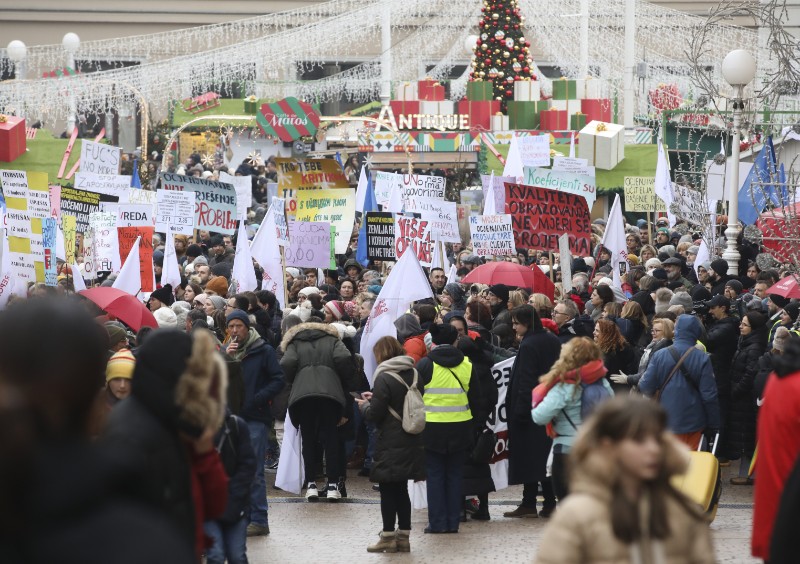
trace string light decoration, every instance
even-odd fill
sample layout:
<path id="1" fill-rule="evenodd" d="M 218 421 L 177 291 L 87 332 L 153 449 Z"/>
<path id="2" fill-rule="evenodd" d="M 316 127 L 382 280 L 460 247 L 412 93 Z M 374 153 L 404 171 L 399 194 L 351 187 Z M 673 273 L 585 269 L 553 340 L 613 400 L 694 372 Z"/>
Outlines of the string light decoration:
<path id="1" fill-rule="evenodd" d="M 525 19 L 522 15 L 516 0 L 484 0 L 481 10 L 483 15 L 478 24 L 480 34 L 476 42 L 471 63 L 470 81 L 479 82 L 484 81 L 493 83 L 494 99 L 502 102 L 501 106 L 504 111 L 506 102 L 513 99 L 514 82 L 522 80 L 537 80 L 531 69 L 533 61 L 530 50 L 531 43 L 524 36 L 522 28 Z"/>

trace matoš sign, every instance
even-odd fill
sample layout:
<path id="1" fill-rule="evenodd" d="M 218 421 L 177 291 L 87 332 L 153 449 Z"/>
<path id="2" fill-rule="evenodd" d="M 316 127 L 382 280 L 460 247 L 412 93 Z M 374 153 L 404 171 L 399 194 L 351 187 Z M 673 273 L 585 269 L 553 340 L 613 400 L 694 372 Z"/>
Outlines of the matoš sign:
<path id="1" fill-rule="evenodd" d="M 311 136 L 315 134 L 319 126 L 320 116 L 312 106 L 293 97 L 289 97 L 271 104 L 263 104 L 256 118 L 258 123 L 265 134 L 274 136 L 285 142 L 290 142 L 305 136 Z"/>

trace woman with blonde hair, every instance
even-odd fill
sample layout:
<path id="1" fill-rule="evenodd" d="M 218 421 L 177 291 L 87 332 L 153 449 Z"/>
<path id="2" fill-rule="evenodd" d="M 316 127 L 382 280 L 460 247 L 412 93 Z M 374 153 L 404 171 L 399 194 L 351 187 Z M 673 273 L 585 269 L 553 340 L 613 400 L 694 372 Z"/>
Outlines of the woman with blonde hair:
<path id="1" fill-rule="evenodd" d="M 623 336 L 632 347 L 644 347 L 647 341 L 644 338 L 647 334 L 649 323 L 642 307 L 638 302 L 628 301 L 622 308 L 620 313 L 614 321 L 618 326 Z"/>
<path id="2" fill-rule="evenodd" d="M 534 307 L 540 318 L 544 318 L 548 319 L 552 318 L 552 312 L 554 307 L 552 302 L 546 295 L 539 293 L 533 293 L 528 300 L 528 304 Z"/>
<path id="3" fill-rule="evenodd" d="M 709 564 L 715 561 L 708 525 L 698 506 L 673 487 L 669 478 L 686 471 L 690 455 L 666 429 L 667 415 L 660 405 L 643 398 L 617 398 L 603 403 L 582 428 L 571 452 L 570 494 L 545 529 L 536 558 L 537 564 L 643 563 L 648 562 Z"/>
<path id="4" fill-rule="evenodd" d="M 639 253 L 640 264 L 645 264 L 649 259 L 653 258 L 657 258 L 658 254 L 654 246 L 650 244 L 645 244 L 647 245 L 643 245 Z"/>
<path id="5" fill-rule="evenodd" d="M 572 339 L 562 347 L 559 358 L 548 372 L 539 379 L 540 383 L 533 391 L 533 403 L 532 416 L 535 423 L 539 425 L 547 425 L 549 434 L 554 437 L 553 443 L 552 482 L 556 496 L 560 502 L 568 494 L 566 468 L 566 461 L 579 427 L 599 399 L 613 396 L 612 388 L 604 377 L 607 371 L 601 358 L 602 354 L 597 344 L 587 337 L 577 337 Z M 583 393 L 594 384 L 600 386 L 602 391 L 593 388 L 584 399 Z"/>
<path id="6" fill-rule="evenodd" d="M 509 292 L 509 298 L 507 304 L 509 310 L 513 310 L 514 308 L 518 307 L 527 303 L 528 299 L 526 293 L 522 290 L 517 289 Z"/>
<path id="7" fill-rule="evenodd" d="M 649 363 L 655 352 L 673 345 L 674 329 L 674 322 L 667 318 L 658 318 L 653 321 L 652 334 L 652 341 L 645 347 L 638 366 L 638 372 L 634 374 L 628 374 L 622 373 L 610 375 L 610 380 L 616 384 L 622 385 L 637 386 L 639 381 L 645 372 Z"/>

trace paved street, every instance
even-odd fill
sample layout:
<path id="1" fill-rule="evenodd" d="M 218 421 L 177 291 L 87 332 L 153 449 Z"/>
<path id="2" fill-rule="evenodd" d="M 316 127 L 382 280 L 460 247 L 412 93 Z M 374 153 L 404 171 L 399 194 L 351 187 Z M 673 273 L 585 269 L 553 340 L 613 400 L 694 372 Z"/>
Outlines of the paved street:
<path id="1" fill-rule="evenodd" d="M 422 531 L 426 523 L 426 511 L 414 511 L 412 517 L 412 553 L 391 555 L 367 554 L 366 546 L 376 541 L 381 525 L 378 493 L 371 490 L 369 482 L 351 472 L 347 485 L 349 498 L 336 504 L 321 502 L 314 504 L 306 503 L 302 498 L 269 488 L 271 536 L 248 539 L 249 560 L 255 564 L 270 562 L 379 562 L 389 559 L 398 562 L 429 562 L 438 564 L 489 561 L 519 563 L 532 561 L 546 523 L 544 519 L 505 519 L 501 513 L 514 507 L 521 496 L 521 487 L 513 487 L 490 496 L 492 520 L 488 522 L 469 521 L 463 524 L 458 535 L 424 535 Z M 717 560 L 722 563 L 750 564 L 760 561 L 750 557 L 750 528 L 752 517 L 752 487 L 733 487 L 728 482 L 736 468 L 723 468 L 723 491 L 721 505 L 712 528 Z M 270 484 L 275 476 L 268 474 Z"/>

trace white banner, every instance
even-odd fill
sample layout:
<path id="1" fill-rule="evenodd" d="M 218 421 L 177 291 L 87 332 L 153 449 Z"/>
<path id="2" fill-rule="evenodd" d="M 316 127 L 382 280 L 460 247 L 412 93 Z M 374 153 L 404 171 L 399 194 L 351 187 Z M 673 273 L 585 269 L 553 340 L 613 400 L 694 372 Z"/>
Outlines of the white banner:
<path id="1" fill-rule="evenodd" d="M 237 202 L 237 216 L 240 218 L 247 215 L 248 208 L 252 206 L 252 176 L 233 176 L 224 172 L 220 172 L 219 177 L 220 181 L 233 185 L 236 192 Z"/>
<path id="2" fill-rule="evenodd" d="M 195 215 L 195 202 L 196 194 L 192 192 L 184 192 L 165 190 L 156 190 L 157 210 L 155 223 L 156 231 L 161 232 L 191 236 L 193 232 Z"/>
<path id="3" fill-rule="evenodd" d="M 508 488 L 508 433 L 506 403 L 506 394 L 508 389 L 511 371 L 516 357 L 512 357 L 496 364 L 492 368 L 492 375 L 498 389 L 498 399 L 495 408 L 490 414 L 488 420 L 488 426 L 495 434 L 497 438 L 494 455 L 490 462 L 490 468 L 496 491 Z"/>
<path id="4" fill-rule="evenodd" d="M 375 196 L 377 204 L 384 206 L 389 202 L 391 195 L 395 188 L 401 188 L 402 184 L 402 175 L 389 172 L 377 171 L 375 179 Z"/>
<path id="5" fill-rule="evenodd" d="M 97 174 L 85 172 L 77 172 L 75 176 L 75 188 L 86 190 L 97 193 L 110 195 L 119 197 L 119 201 L 123 203 L 128 201 L 128 195 L 131 188 L 131 176 L 127 175 L 105 174 Z"/>
<path id="6" fill-rule="evenodd" d="M 120 261 L 119 241 L 117 227 L 117 218 L 116 214 L 101 212 L 93 212 L 89 214 L 89 224 L 94 234 L 94 254 L 95 264 L 97 272 L 118 272 L 121 266 Z"/>
<path id="7" fill-rule="evenodd" d="M 458 220 L 456 203 L 447 201 L 428 198 L 417 198 L 409 201 L 409 206 L 404 210 L 407 212 L 421 213 L 422 219 L 429 222 L 432 237 L 444 242 L 461 242 L 458 226 Z"/>
<path id="8" fill-rule="evenodd" d="M 80 167 L 81 172 L 105 175 L 118 175 L 121 161 L 121 148 L 101 143 L 98 143 L 84 139 L 81 146 Z"/>

